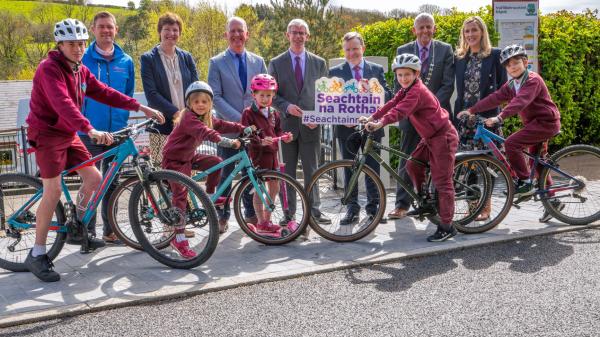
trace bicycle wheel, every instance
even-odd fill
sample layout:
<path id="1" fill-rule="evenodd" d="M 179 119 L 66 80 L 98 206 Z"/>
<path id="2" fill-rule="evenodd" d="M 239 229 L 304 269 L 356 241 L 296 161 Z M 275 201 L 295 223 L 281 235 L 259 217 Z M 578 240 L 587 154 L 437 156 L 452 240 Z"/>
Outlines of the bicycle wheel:
<path id="1" fill-rule="evenodd" d="M 255 176 L 263 197 L 267 204 L 263 203 L 249 178 L 245 177 L 235 192 L 233 202 L 234 213 L 240 227 L 246 234 L 256 241 L 268 245 L 281 245 L 295 240 L 308 226 L 310 211 L 309 201 L 303 188 L 297 181 L 288 175 L 277 171 L 257 171 Z M 270 217 L 272 223 L 279 226 L 279 230 L 262 230 L 258 224 L 247 224 L 244 220 L 247 209 L 250 205 L 250 200 L 244 203 L 244 194 L 249 195 L 251 199 L 253 210 L 256 214 L 257 208 L 267 209 L 269 203 L 273 206 Z M 283 190 L 288 191 L 285 196 Z"/>
<path id="2" fill-rule="evenodd" d="M 116 235 L 123 243 L 132 248 L 138 250 L 143 250 L 143 248 L 136 238 L 132 228 L 129 216 L 129 202 L 133 189 L 139 182 L 139 178 L 136 176 L 127 179 L 120 183 L 115 189 L 111 195 L 108 204 L 108 221 L 113 231 Z M 139 215 L 152 213 L 152 209 L 147 198 L 142 198 L 139 205 L 140 209 L 136 210 Z M 157 240 L 154 244 L 158 249 L 162 249 L 168 246 L 170 241 L 173 237 L 173 235 L 164 237 L 164 240 Z M 145 217 L 141 216 L 142 221 L 147 221 Z"/>
<path id="3" fill-rule="evenodd" d="M 542 190 L 554 190 L 552 194 L 547 196 L 542 196 L 542 202 L 545 208 L 552 216 L 558 220 L 571 225 L 585 225 L 600 219 L 600 149 L 587 145 L 573 145 L 564 148 L 553 154 L 548 162 L 566 174 L 560 173 L 547 167 L 541 172 L 540 185 Z M 552 179 L 552 184 L 548 184 L 548 178 Z"/>
<path id="4" fill-rule="evenodd" d="M 386 196 L 384 187 L 377 173 L 365 164 L 358 173 L 353 160 L 338 160 L 320 167 L 315 173 L 307 189 L 307 195 L 311 195 L 312 189 L 319 189 L 321 203 L 320 209 L 323 214 L 332 220 L 332 224 L 319 224 L 311 218 L 310 225 L 318 234 L 329 240 L 339 242 L 349 242 L 358 240 L 370 234 L 378 225 L 385 212 Z M 353 224 L 341 225 L 340 222 L 346 213 L 348 206 L 341 201 L 345 193 L 344 174 L 345 169 L 352 173 L 357 183 L 353 193 L 357 193 L 355 207 L 360 207 L 357 221 Z M 372 197 L 371 206 L 366 194 L 363 190 L 367 180 L 371 181 L 375 187 L 375 193 Z M 367 207 L 374 207 L 373 216 L 367 213 Z"/>
<path id="5" fill-rule="evenodd" d="M 42 187 L 42 180 L 20 173 L 10 173 L 0 175 L 0 267 L 14 272 L 28 271 L 23 264 L 35 241 L 35 234 L 36 212 L 41 199 L 21 210 Z M 48 232 L 47 244 L 47 254 L 52 261 L 56 258 L 65 244 L 66 232 L 59 232 L 52 230 Z M 56 207 L 51 224 L 65 224 L 64 206 L 59 202 Z M 29 225 L 27 229 L 15 228 L 9 221 L 20 209 L 20 213 L 12 219 L 23 225 Z"/>
<path id="6" fill-rule="evenodd" d="M 145 188 L 142 184 L 136 184 L 131 193 L 129 204 L 129 216 L 134 235 L 145 251 L 159 262 L 174 268 L 187 269 L 196 267 L 208 260 L 216 248 L 218 241 L 218 226 L 216 210 L 206 193 L 200 188 L 194 180 L 178 172 L 165 170 L 149 173 Z M 175 247 L 176 241 L 173 237 L 169 242 L 169 246 L 162 249 L 156 246 L 156 242 L 163 242 L 173 236 L 174 225 L 179 223 L 185 221 L 185 229 L 192 231 L 195 236 L 188 238 L 189 249 L 196 255 L 192 257 L 184 257 Z M 171 184 L 177 184 L 187 189 L 188 199 L 188 206 L 183 215 L 178 208 L 172 207 L 170 188 Z M 148 209 L 144 206 L 149 201 L 152 208 Z"/>
<path id="7" fill-rule="evenodd" d="M 477 155 L 459 159 L 455 164 L 454 172 L 455 198 L 455 214 L 452 222 L 459 231 L 466 234 L 481 233 L 496 227 L 506 216 L 511 209 L 515 188 L 510 173 L 506 167 L 496 158 L 484 155 Z M 490 212 L 489 218 L 478 218 L 482 211 L 488 205 Z"/>

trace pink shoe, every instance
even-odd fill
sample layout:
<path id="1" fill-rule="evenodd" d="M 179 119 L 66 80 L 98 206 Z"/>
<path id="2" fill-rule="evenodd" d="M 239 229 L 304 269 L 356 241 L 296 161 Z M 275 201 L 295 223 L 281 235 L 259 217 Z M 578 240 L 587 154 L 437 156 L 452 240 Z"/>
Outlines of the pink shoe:
<path id="1" fill-rule="evenodd" d="M 287 228 L 290 232 L 291 233 L 295 232 L 298 228 L 299 226 L 296 222 L 295 220 L 292 220 L 287 223 Z"/>
<path id="2" fill-rule="evenodd" d="M 260 222 L 257 226 L 256 224 L 257 232 L 262 233 L 279 233 L 281 230 L 281 226 L 273 224 L 271 221 L 265 221 L 261 223 Z"/>
<path id="3" fill-rule="evenodd" d="M 170 246 L 175 250 L 183 257 L 187 259 L 190 259 L 196 257 L 196 253 L 191 249 L 189 247 L 189 242 L 188 240 L 184 240 L 180 242 L 176 242 L 176 238 L 173 238 L 170 243 Z"/>

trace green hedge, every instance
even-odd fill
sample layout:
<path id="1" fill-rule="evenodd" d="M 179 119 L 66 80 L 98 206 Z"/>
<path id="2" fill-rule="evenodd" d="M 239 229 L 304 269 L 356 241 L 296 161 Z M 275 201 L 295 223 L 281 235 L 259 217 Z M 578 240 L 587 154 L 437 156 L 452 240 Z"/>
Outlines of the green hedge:
<path id="1" fill-rule="evenodd" d="M 598 10 L 579 14 L 564 11 L 541 17 L 539 43 L 539 57 L 542 75 L 562 115 L 562 133 L 553 140 L 554 145 L 560 147 L 576 143 L 600 144 L 600 92 L 597 88 L 600 84 L 600 71 L 598 57 L 600 50 L 600 22 L 597 17 Z M 399 20 L 389 20 L 355 28 L 364 36 L 367 48 L 365 54 L 370 55 L 386 56 L 391 61 L 395 55 L 397 47 L 415 39 L 411 31 L 413 18 L 404 18 Z M 457 44 L 462 23 L 468 16 L 479 15 L 487 23 L 493 45 L 497 45 L 499 36 L 495 29 L 490 5 L 475 12 L 455 12 L 449 15 L 435 17 L 437 30 L 434 38 L 451 44 L 454 49 Z M 505 128 L 507 135 L 521 127 L 517 117 L 508 120 Z M 398 145 L 398 132 L 396 128 L 392 128 L 390 136 L 390 144 L 394 146 Z M 388 82 L 393 79 L 390 71 L 387 75 Z M 393 160 L 392 164 L 396 165 L 397 160 Z"/>

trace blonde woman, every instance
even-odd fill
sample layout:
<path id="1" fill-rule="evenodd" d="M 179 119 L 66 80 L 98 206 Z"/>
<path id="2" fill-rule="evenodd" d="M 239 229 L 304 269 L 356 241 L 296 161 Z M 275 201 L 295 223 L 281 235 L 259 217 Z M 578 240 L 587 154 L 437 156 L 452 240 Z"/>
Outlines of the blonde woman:
<path id="1" fill-rule="evenodd" d="M 492 48 L 486 24 L 479 16 L 473 16 L 466 19 L 463 23 L 458 45 L 455 54 L 455 69 L 457 96 L 455 103 L 454 111 L 462 111 L 471 107 L 478 101 L 484 98 L 502 86 L 507 80 L 506 71 L 500 62 L 500 48 Z M 459 151 L 481 149 L 483 145 L 473 140 L 475 129 L 475 119 L 465 121 L 454 120 L 459 134 Z M 491 209 L 491 201 L 489 200 L 476 221 L 485 221 L 490 217 Z M 496 108 L 481 113 L 482 117 L 490 118 L 498 115 L 500 109 Z M 501 135 L 501 127 L 497 125 L 489 129 L 494 132 Z"/>

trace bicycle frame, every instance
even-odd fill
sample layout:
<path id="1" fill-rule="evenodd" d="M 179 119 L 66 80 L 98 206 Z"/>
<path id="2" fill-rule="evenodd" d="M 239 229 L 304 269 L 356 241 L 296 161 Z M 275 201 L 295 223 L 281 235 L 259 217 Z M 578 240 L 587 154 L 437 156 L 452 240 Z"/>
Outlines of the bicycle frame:
<path id="1" fill-rule="evenodd" d="M 407 154 L 389 147 L 383 145 L 375 141 L 371 133 L 369 133 L 364 148 L 363 153 L 358 155 L 359 159 L 354 163 L 358 163 L 355 172 L 360 172 L 362 168 L 366 163 L 367 156 L 370 156 L 376 160 L 407 192 L 414 200 L 420 200 L 422 199 L 406 181 L 402 179 L 390 165 L 386 163 L 380 155 L 375 150 L 383 150 L 396 155 L 403 159 L 411 161 L 426 167 L 427 164 L 413 158 Z M 345 205 L 352 194 L 351 193 L 357 185 L 358 174 L 352 174 L 343 198 L 342 201 Z"/>
<path id="2" fill-rule="evenodd" d="M 563 185 L 551 186 L 552 188 L 543 190 L 538 188 L 535 192 L 535 195 L 551 195 L 556 192 L 577 188 L 584 185 L 581 181 L 556 167 L 546 161 L 537 154 L 534 155 L 525 151 L 522 152 L 533 162 L 530 162 L 530 174 L 529 178 L 533 180 L 536 171 L 535 168 L 540 165 L 553 171 L 563 176 L 578 182 L 578 186 L 568 185 L 570 186 Z M 494 157 L 501 161 L 504 166 L 508 169 L 513 179 L 517 179 L 516 174 L 508 162 L 508 161 L 492 140 L 495 140 L 501 143 L 505 142 L 504 138 L 486 129 L 481 119 L 477 124 L 476 132 L 474 136 L 475 141 L 480 140 L 484 143 L 486 147 L 492 151 Z"/>
<path id="3" fill-rule="evenodd" d="M 198 181 L 206 177 L 210 174 L 234 162 L 239 161 L 229 175 L 218 187 L 216 192 L 212 195 L 211 200 L 214 203 L 224 192 L 226 188 L 230 185 L 237 174 L 245 170 L 255 190 L 261 192 L 257 194 L 264 205 L 269 205 L 270 208 L 274 208 L 273 202 L 270 197 L 267 191 L 263 191 L 262 187 L 258 183 L 255 174 L 256 171 L 244 147 L 240 152 L 216 165 L 204 171 L 198 173 L 192 177 L 193 180 Z"/>
<path id="4" fill-rule="evenodd" d="M 84 167 L 93 165 L 99 161 L 109 157 L 114 156 L 105 175 L 100 185 L 95 189 L 86 206 L 86 210 L 81 220 L 82 224 L 87 227 L 98 206 L 115 178 L 117 173 L 127 158 L 132 155 L 135 164 L 139 153 L 132 138 L 127 138 L 121 144 L 84 162 L 62 172 L 61 175 L 61 186 L 62 192 L 68 204 L 74 204 L 68 188 L 64 180 L 64 177 L 75 172 Z M 35 226 L 27 224 L 20 223 L 16 218 L 26 210 L 42 198 L 43 189 L 40 189 L 18 210 L 6 221 L 15 228 L 24 229 L 29 229 Z M 48 229 L 59 232 L 67 232 L 66 226 L 52 221 Z M 134 165 L 140 179 L 143 179 L 143 175 L 138 165 Z"/>

